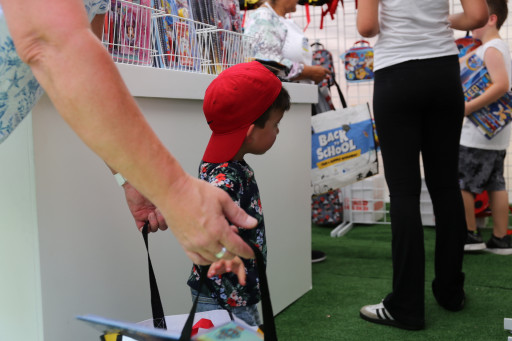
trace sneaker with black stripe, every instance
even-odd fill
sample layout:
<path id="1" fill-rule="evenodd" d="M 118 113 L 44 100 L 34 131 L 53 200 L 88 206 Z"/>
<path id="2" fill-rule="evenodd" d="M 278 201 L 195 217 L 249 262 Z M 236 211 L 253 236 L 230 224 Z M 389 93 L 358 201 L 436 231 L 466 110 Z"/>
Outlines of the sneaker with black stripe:
<path id="1" fill-rule="evenodd" d="M 512 248 L 511 235 L 507 235 L 502 238 L 495 237 L 494 234 L 492 236 L 486 244 L 487 248 L 486 247 L 485 251 L 496 254 L 503 255 L 512 255 Z"/>
<path id="2" fill-rule="evenodd" d="M 480 251 L 485 249 L 486 248 L 486 244 L 484 243 L 479 229 L 473 231 L 468 230 L 467 233 L 466 241 L 464 247 L 464 251 L 470 251 L 468 252 L 476 251 Z"/>
<path id="3" fill-rule="evenodd" d="M 361 308 L 360 313 L 360 317 L 365 320 L 371 322 L 379 324 L 388 325 L 396 327 L 403 329 L 412 330 L 418 330 L 423 329 L 423 326 L 413 326 L 404 324 L 394 319 L 384 306 L 382 301 L 381 303 L 374 305 L 367 305 Z"/>

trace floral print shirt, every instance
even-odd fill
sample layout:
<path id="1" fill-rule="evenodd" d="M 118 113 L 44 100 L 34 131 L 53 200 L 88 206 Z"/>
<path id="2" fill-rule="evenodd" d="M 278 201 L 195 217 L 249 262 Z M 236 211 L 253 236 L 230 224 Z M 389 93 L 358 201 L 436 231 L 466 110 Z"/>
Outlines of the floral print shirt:
<path id="1" fill-rule="evenodd" d="M 220 188 L 227 192 L 236 204 L 258 220 L 257 228 L 251 229 L 239 228 L 239 233 L 242 238 L 255 244 L 261 251 L 266 263 L 267 249 L 263 215 L 258 188 L 252 168 L 244 161 L 230 161 L 222 163 L 208 163 L 202 162 L 199 169 L 199 178 L 208 182 L 215 186 Z M 207 279 L 208 283 L 202 288 L 201 293 L 222 302 L 228 307 L 237 307 L 257 304 L 260 300 L 259 280 L 255 259 L 243 259 L 246 270 L 246 286 L 240 285 L 236 275 L 232 273 L 227 273 Z M 191 288 L 199 291 L 199 272 L 198 266 L 194 265 L 187 283 Z"/>
<path id="2" fill-rule="evenodd" d="M 32 73 L 29 66 L 21 61 L 17 53 L 11 36 L 6 24 L 1 5 L 0 8 L 0 143 L 4 141 L 10 134 L 27 115 L 44 92 Z M 83 0 L 90 22 L 95 15 L 104 13 L 108 10 L 109 0 Z"/>
<path id="3" fill-rule="evenodd" d="M 288 30 L 286 26 L 282 21 L 280 16 L 266 3 L 265 3 L 248 16 L 243 33 L 253 38 L 253 54 L 255 58 L 276 61 L 288 67 L 290 70 L 286 78 L 291 80 L 301 74 L 304 68 L 303 64 L 283 57 L 282 51 L 285 43 Z"/>

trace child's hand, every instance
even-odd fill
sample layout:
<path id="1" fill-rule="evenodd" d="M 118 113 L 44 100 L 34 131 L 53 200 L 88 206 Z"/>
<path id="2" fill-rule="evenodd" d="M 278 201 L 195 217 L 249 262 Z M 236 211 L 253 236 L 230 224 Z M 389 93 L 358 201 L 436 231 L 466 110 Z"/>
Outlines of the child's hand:
<path id="1" fill-rule="evenodd" d="M 246 273 L 244 264 L 242 260 L 238 256 L 230 260 L 222 259 L 211 264 L 210 268 L 207 275 L 209 279 L 214 276 L 229 272 L 232 272 L 237 275 L 239 283 L 244 286 L 246 285 Z"/>

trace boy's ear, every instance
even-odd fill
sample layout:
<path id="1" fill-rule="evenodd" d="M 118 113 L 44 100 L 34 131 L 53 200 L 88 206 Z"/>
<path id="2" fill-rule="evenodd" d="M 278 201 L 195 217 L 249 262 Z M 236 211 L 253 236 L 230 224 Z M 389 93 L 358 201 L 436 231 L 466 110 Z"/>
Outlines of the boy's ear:
<path id="1" fill-rule="evenodd" d="M 247 132 L 246 137 L 246 138 L 250 138 L 248 139 L 252 138 L 252 134 L 254 130 L 255 126 L 254 124 L 251 124 Z"/>
<path id="2" fill-rule="evenodd" d="M 498 18 L 496 14 L 490 14 L 489 16 L 488 23 L 493 24 L 491 25 L 496 25 L 498 20 Z"/>

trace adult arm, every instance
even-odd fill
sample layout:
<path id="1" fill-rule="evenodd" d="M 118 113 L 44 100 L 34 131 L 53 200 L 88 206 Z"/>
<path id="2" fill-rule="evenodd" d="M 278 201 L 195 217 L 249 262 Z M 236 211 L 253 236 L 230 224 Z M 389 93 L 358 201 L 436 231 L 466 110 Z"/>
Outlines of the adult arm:
<path id="1" fill-rule="evenodd" d="M 475 111 L 496 101 L 506 93 L 509 89 L 509 82 L 508 75 L 503 56 L 499 50 L 490 46 L 485 52 L 484 57 L 484 61 L 491 79 L 492 83 L 481 95 L 470 101 L 465 103 L 465 115 L 469 115 Z"/>
<path id="2" fill-rule="evenodd" d="M 186 173 L 153 132 L 131 96 L 111 58 L 92 31 L 83 4 L 82 0 L 0 0 L 8 26 L 21 59 L 30 66 L 33 73 L 52 101 L 59 113 L 83 141 L 112 168 L 122 173 L 134 187 L 160 209 L 167 223 L 193 262 L 205 265 L 216 260 L 215 255 L 224 245 L 231 253 L 252 258 L 253 252 L 229 226 L 226 219 L 239 226 L 250 227 L 256 225 L 256 221 L 247 215 L 231 201 L 228 195 L 208 184 L 192 177 Z"/>
<path id="3" fill-rule="evenodd" d="M 299 75 L 292 79 L 293 80 L 299 80 L 304 79 L 313 80 L 315 84 L 316 84 L 322 81 L 327 75 L 331 73 L 328 69 L 323 67 L 319 65 L 314 65 L 310 66 L 308 65 L 304 65 L 304 67 L 302 71 Z"/>
<path id="4" fill-rule="evenodd" d="M 357 28 L 360 34 L 364 37 L 370 38 L 375 36 L 380 32 L 379 25 L 378 12 L 379 4 L 379 0 L 360 0 L 358 4 L 357 18 L 356 21 Z"/>
<path id="5" fill-rule="evenodd" d="M 463 9 L 463 12 L 450 15 L 449 20 L 451 28 L 464 31 L 471 30 L 481 27 L 487 22 L 489 16 L 487 4 L 485 0 L 461 0 L 461 4 Z"/>
<path id="6" fill-rule="evenodd" d="M 125 182 L 122 186 L 125 196 L 128 208 L 134 219 L 137 228 L 141 231 L 147 220 L 149 223 L 149 231 L 154 232 L 158 231 L 158 229 L 165 230 L 168 228 L 166 221 L 158 208 L 150 201 L 146 198 L 134 187 L 129 182 Z M 98 39 L 102 38 L 105 15 L 101 14 L 94 17 L 91 23 L 91 29 Z M 109 167 L 112 174 L 118 173 L 116 171 Z"/>

